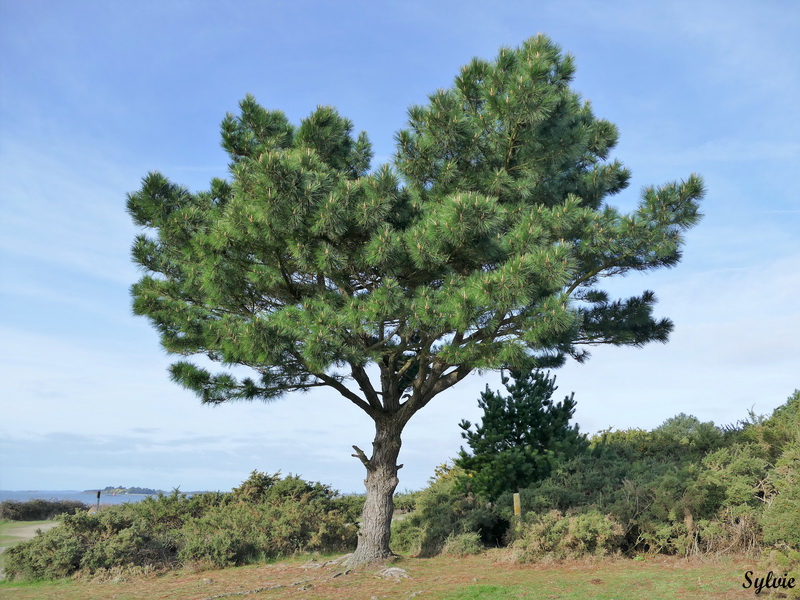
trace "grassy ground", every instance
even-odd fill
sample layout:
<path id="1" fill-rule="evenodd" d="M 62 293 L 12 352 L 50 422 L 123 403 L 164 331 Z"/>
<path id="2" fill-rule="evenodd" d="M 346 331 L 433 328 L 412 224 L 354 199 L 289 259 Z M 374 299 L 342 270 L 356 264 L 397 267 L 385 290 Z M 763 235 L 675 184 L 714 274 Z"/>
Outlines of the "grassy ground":
<path id="1" fill-rule="evenodd" d="M 751 597 L 754 591 L 742 589 L 745 570 L 760 570 L 750 559 L 730 558 L 715 560 L 689 560 L 666 557 L 649 558 L 645 560 L 614 559 L 521 565 L 510 562 L 505 551 L 496 550 L 480 556 L 463 558 L 445 557 L 426 559 L 401 558 L 390 566 L 402 568 L 409 577 L 385 579 L 376 573 L 382 568 L 376 566 L 341 575 L 341 567 L 303 558 L 271 564 L 212 571 L 187 570 L 142 578 L 117 577 L 109 581 L 71 581 L 25 584 L 10 582 L 0 583 L 0 598 L 39 600 L 206 600 L 241 597 L 276 600 L 455 600 L 591 600 L 675 600 L 704 599 L 725 600 Z"/>

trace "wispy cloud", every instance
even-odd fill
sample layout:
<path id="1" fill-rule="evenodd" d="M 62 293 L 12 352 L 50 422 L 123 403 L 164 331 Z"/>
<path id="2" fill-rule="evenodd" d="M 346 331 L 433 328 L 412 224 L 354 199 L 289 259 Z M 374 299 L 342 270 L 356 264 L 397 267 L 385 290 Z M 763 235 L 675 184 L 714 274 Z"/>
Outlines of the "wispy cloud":
<path id="1" fill-rule="evenodd" d="M 136 275 L 129 258 L 129 250 L 135 231 L 125 212 L 125 192 L 136 183 L 116 165 L 97 155 L 95 149 L 37 145 L 19 140 L 5 139 L 0 152 L 0 185 L 2 189 L 0 250 L 8 261 L 18 261 L 23 258 L 32 258 L 98 279 L 129 284 Z"/>

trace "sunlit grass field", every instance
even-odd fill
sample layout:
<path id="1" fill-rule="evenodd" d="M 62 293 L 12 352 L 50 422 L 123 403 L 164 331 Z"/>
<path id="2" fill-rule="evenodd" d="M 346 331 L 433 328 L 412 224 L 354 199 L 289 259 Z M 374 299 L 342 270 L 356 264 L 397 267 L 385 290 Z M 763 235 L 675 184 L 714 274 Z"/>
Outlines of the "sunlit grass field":
<path id="1" fill-rule="evenodd" d="M 360 599 L 479 600 L 531 599 L 552 600 L 583 600 L 587 599 L 624 600 L 642 599 L 657 600 L 707 599 L 722 600 L 753 596 L 753 591 L 742 589 L 745 570 L 759 570 L 751 559 L 736 557 L 707 560 L 658 557 L 635 560 L 619 558 L 541 563 L 522 565 L 512 562 L 506 550 L 492 550 L 481 555 L 461 558 L 442 556 L 428 559 L 400 558 L 390 566 L 402 568 L 407 577 L 385 579 L 379 575 L 380 565 L 342 574 L 338 565 L 324 565 L 324 558 L 299 557 L 270 564 L 209 571 L 186 569 L 161 575 L 130 577 L 112 574 L 109 580 L 26 583 L 0 582 L 0 597 L 24 600 L 105 600 L 112 597 L 121 600 L 208 600 L 229 597 L 234 598 L 356 600 Z"/>

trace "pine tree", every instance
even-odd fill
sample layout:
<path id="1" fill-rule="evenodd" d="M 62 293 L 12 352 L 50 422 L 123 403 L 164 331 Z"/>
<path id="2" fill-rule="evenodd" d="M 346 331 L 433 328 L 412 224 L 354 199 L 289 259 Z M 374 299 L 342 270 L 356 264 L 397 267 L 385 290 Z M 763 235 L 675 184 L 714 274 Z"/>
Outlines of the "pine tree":
<path id="1" fill-rule="evenodd" d="M 503 376 L 502 381 L 509 395 L 505 396 L 486 387 L 478 402 L 483 412 L 481 423 L 472 430 L 473 424 L 465 420 L 461 421 L 462 435 L 471 450 L 470 454 L 462 447 L 455 462 L 469 476 L 469 489 L 477 494 L 494 500 L 504 492 L 515 492 L 547 477 L 558 462 L 571 458 L 586 448 L 588 444 L 576 425 L 570 426 L 569 422 L 575 411 L 574 393 L 557 403 L 553 402 L 552 397 L 556 389 L 556 378 L 538 370 L 523 372 L 512 372 L 510 376 Z"/>
<path id="2" fill-rule="evenodd" d="M 598 286 L 604 277 L 673 266 L 680 260 L 683 232 L 697 221 L 703 187 L 699 177 L 644 190 L 639 208 L 625 215 L 604 201 L 626 187 L 630 175 L 620 162 L 607 160 L 618 136 L 614 125 L 597 117 L 569 86 L 574 70 L 573 59 L 542 35 L 515 49 L 502 49 L 494 62 L 475 59 L 463 69 L 451 88 L 434 93 L 427 104 L 409 110 L 409 127 L 397 134 L 398 150 L 391 164 L 371 169 L 372 150 L 366 134 L 353 135 L 352 123 L 330 107 L 320 107 L 296 127 L 279 111 L 266 111 L 250 96 L 241 101 L 239 115 L 227 115 L 222 124 L 222 143 L 230 158 L 230 180 L 213 179 L 208 191 L 194 193 L 151 172 L 126 204 L 135 223 L 151 231 L 136 238 L 132 257 L 147 273 L 132 288 L 134 313 L 150 318 L 167 352 L 185 357 L 204 356 L 224 368 L 218 373 L 184 359 L 171 366 L 171 377 L 211 405 L 237 400 L 271 400 L 292 392 L 328 386 L 372 417 L 376 431 L 371 455 L 354 448 L 366 471 L 367 496 L 354 564 L 389 556 L 389 534 L 402 430 L 411 417 L 438 395 L 476 370 L 558 366 L 569 356 L 585 361 L 587 344 L 639 345 L 668 339 L 671 321 L 653 318 L 654 293 L 613 301 Z M 250 368 L 254 376 L 241 378 L 223 369 L 233 364 Z"/>

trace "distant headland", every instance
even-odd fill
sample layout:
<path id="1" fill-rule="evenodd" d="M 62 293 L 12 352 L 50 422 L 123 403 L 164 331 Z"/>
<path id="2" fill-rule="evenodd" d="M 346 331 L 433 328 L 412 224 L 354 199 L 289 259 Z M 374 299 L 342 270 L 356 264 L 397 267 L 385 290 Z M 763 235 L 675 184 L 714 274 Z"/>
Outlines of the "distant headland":
<path id="1" fill-rule="evenodd" d="M 113 486 L 108 486 L 102 489 L 85 490 L 84 493 L 95 493 L 99 491 L 101 494 L 110 495 L 154 495 L 159 493 L 163 493 L 163 491 L 149 488 L 137 487 Z"/>

